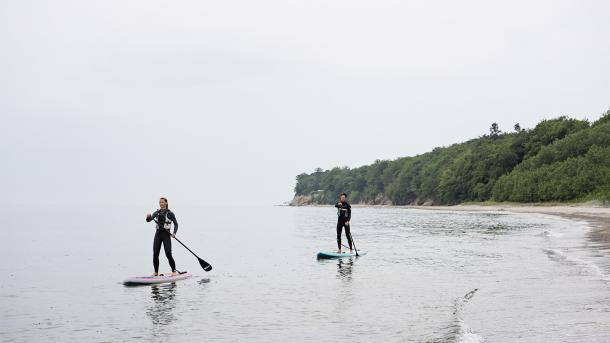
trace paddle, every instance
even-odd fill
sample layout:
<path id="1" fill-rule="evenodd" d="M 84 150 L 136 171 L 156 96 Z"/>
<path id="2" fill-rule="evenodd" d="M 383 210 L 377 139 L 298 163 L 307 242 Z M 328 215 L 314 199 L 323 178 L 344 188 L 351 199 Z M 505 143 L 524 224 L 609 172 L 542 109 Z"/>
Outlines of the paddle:
<path id="1" fill-rule="evenodd" d="M 208 263 L 202 259 L 200 258 L 192 251 L 177 238 L 174 235 L 173 238 L 177 241 L 183 246 L 190 252 L 198 259 L 199 263 L 204 270 L 205 271 L 210 272 L 208 271 L 212 270 L 212 266 Z"/>
<path id="2" fill-rule="evenodd" d="M 351 250 L 353 249 L 348 248 L 350 247 L 342 243 L 341 245 L 346 248 Z M 356 256 L 359 256 L 357 252 L 357 249 L 356 252 Z M 353 245 L 353 242 L 352 243 Z"/>
<path id="3" fill-rule="evenodd" d="M 355 245 L 355 243 L 351 234 L 351 230 L 349 233 L 349 239 L 351 240 L 352 244 L 354 247 L 355 253 L 356 251 L 356 256 L 359 256 L 358 251 Z"/>
<path id="4" fill-rule="evenodd" d="M 174 234 L 172 237 L 177 241 L 190 252 L 198 259 L 199 263 L 204 270 L 205 271 L 210 272 L 208 271 L 212 270 L 212 266 L 208 263 L 202 259 L 200 258 L 192 251 L 177 238 L 176 238 Z M 158 223 L 157 219 L 153 219 L 155 223 L 159 224 Z"/>

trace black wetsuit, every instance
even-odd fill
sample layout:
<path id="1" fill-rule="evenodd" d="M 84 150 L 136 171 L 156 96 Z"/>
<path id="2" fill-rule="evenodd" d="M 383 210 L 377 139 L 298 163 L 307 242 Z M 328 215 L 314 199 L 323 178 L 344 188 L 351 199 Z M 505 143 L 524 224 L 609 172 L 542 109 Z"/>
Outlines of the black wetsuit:
<path id="1" fill-rule="evenodd" d="M 157 228 L 154 239 L 153 246 L 153 262 L 155 273 L 158 273 L 159 265 L 159 254 L 163 243 L 165 254 L 174 273 L 176 270 L 175 262 L 172 256 L 171 247 L 171 237 L 170 230 L 164 228 L 164 223 L 166 223 L 166 218 L 174 224 L 174 234 L 176 234 L 178 227 L 178 223 L 176 219 L 175 214 L 168 209 L 159 209 L 153 213 L 151 219 L 147 218 L 147 222 L 154 220 L 157 224 Z"/>
<path id="2" fill-rule="evenodd" d="M 352 249 L 352 243 L 349 222 L 351 218 L 351 206 L 348 202 L 334 204 L 337 209 L 338 219 L 336 230 L 337 234 L 337 239 L 338 249 L 341 250 L 341 236 L 343 227 L 345 227 L 345 231 L 348 242 L 350 249 Z"/>

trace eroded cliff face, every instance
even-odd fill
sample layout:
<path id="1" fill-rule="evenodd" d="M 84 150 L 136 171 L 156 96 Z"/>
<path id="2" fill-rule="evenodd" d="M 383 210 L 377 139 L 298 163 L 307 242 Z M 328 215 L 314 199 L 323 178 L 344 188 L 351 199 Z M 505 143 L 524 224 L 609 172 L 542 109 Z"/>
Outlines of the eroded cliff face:
<path id="1" fill-rule="evenodd" d="M 321 201 L 322 193 L 313 192 L 308 195 L 295 195 L 293 199 L 290 201 L 289 206 L 296 206 L 319 205 L 325 205 L 328 203 Z M 351 204 L 368 205 L 384 205 L 388 206 L 393 205 L 390 199 L 381 193 L 376 196 L 374 200 L 367 202 L 357 202 Z"/>
<path id="2" fill-rule="evenodd" d="M 310 195 L 295 195 L 293 199 L 290 201 L 289 206 L 303 206 L 310 205 L 314 204 L 312 199 L 314 198 Z"/>
<path id="3" fill-rule="evenodd" d="M 359 204 L 370 205 L 386 205 L 388 206 L 393 205 L 391 200 L 381 193 L 379 193 L 375 198 L 374 200 L 367 202 L 362 202 Z"/>

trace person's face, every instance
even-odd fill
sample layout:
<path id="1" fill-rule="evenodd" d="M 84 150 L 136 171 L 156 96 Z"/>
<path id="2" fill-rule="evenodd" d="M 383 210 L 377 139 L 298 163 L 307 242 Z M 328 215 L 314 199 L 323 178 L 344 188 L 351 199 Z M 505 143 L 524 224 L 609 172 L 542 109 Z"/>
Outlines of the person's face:
<path id="1" fill-rule="evenodd" d="M 159 205 L 161 209 L 165 209 L 167 207 L 167 203 L 164 199 L 160 199 L 159 201 Z"/>
<path id="2" fill-rule="evenodd" d="M 341 195 L 340 197 L 340 201 L 342 202 L 346 202 L 346 196 L 345 195 Z"/>

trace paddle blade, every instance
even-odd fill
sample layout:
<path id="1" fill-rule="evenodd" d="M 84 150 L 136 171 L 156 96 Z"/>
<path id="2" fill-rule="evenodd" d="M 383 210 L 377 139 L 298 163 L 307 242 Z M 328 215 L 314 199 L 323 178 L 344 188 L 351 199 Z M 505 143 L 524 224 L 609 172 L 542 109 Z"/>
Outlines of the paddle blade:
<path id="1" fill-rule="evenodd" d="M 199 262 L 204 271 L 208 272 L 212 270 L 212 266 L 208 263 L 202 259 L 200 258 L 199 257 Z"/>

